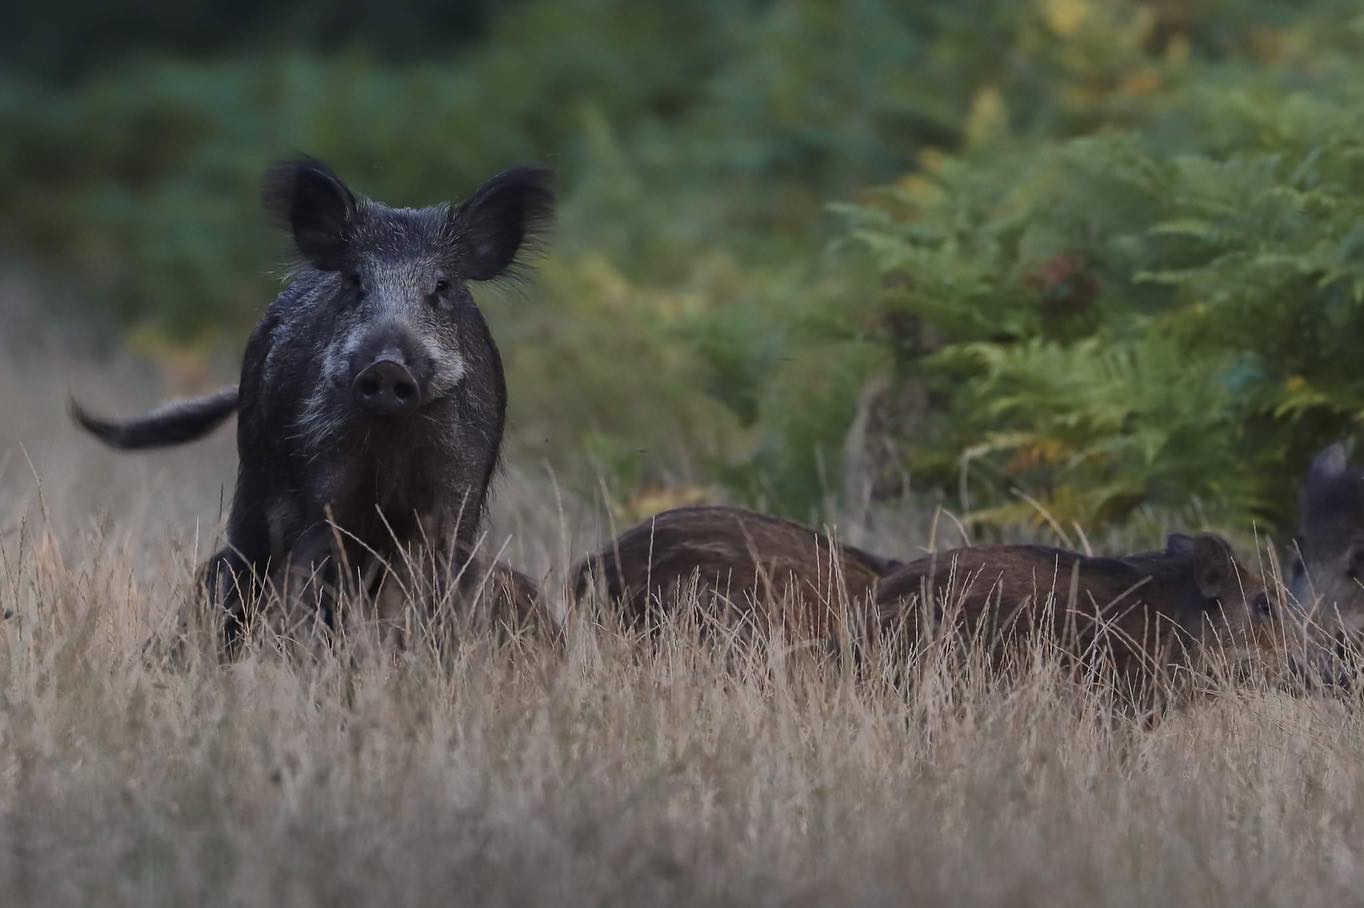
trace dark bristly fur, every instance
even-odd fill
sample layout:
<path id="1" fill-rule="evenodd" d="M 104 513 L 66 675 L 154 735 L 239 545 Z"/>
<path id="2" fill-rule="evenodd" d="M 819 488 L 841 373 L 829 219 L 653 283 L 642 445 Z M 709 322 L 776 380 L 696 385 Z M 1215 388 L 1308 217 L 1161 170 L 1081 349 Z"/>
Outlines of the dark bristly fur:
<path id="1" fill-rule="evenodd" d="M 729 621 L 776 617 L 758 613 L 762 608 L 796 609 L 782 616 L 787 630 L 807 638 L 823 638 L 849 603 L 867 600 L 879 579 L 898 564 L 833 540 L 828 534 L 784 520 L 733 507 L 683 507 L 658 514 L 625 532 L 604 549 L 580 562 L 574 569 L 574 592 L 581 601 L 597 585 L 608 600 L 620 604 L 624 619 L 636 625 L 656 623 L 658 608 L 667 611 L 675 608 L 679 592 L 685 597 L 695 586 L 702 606 L 719 608 L 722 613 L 708 616 Z"/>
<path id="2" fill-rule="evenodd" d="M 534 166 L 513 168 L 493 177 L 462 204 L 395 209 L 353 193 L 327 166 L 310 157 L 271 167 L 262 183 L 262 199 L 268 213 L 290 232 L 302 262 L 248 339 L 238 386 L 210 397 L 173 405 L 144 419 L 122 424 L 94 418 L 73 405 L 76 421 L 107 443 L 126 448 L 178 443 L 197 438 L 238 408 L 238 474 L 225 547 L 204 569 L 204 582 L 229 615 L 225 632 L 230 646 L 242 628 L 244 596 L 266 588 L 297 587 L 336 588 L 342 564 L 361 575 L 376 561 L 397 565 L 396 554 L 420 542 L 442 570 L 458 571 L 478 541 L 488 490 L 498 460 L 505 418 L 506 392 L 499 352 L 466 285 L 507 275 L 536 246 L 553 217 L 555 201 L 550 171 Z M 326 595 L 316 597 L 323 623 L 333 620 Z"/>
<path id="3" fill-rule="evenodd" d="M 1110 666 L 1126 694 L 1150 696 L 1152 678 L 1177 665 L 1188 665 L 1216 651 L 1236 661 L 1255 652 L 1283 665 L 1296 638 L 1295 622 L 1286 621 L 1282 606 L 1269 596 L 1260 577 L 1237 560 L 1229 545 L 1218 537 L 1205 534 L 1196 536 L 1172 535 L 1165 550 L 1116 558 L 1090 557 L 1066 550 L 1034 545 L 975 546 L 948 551 L 905 565 L 882 582 L 868 632 L 872 639 L 895 646 L 901 654 L 917 651 L 945 630 L 980 650 L 997 669 L 1005 666 L 1024 641 L 1047 640 L 1092 670 L 1101 661 Z"/>

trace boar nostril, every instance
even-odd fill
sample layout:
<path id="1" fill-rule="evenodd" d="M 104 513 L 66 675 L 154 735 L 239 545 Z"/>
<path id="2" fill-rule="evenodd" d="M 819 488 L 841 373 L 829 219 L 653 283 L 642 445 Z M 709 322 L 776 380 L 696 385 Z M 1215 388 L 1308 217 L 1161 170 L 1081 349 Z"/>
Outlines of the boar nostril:
<path id="1" fill-rule="evenodd" d="M 391 416 L 415 409 L 420 400 L 420 390 L 412 374 L 400 363 L 387 359 L 381 359 L 366 367 L 353 381 L 353 395 L 356 403 L 363 410 L 374 415 Z"/>

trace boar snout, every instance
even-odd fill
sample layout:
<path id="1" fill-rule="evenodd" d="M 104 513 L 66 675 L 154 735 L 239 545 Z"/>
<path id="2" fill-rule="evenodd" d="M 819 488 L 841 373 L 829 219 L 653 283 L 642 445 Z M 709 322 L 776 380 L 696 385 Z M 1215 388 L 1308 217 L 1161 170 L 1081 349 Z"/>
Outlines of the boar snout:
<path id="1" fill-rule="evenodd" d="M 377 359 L 357 374 L 352 384 L 353 399 L 358 407 L 365 412 L 376 416 L 393 416 L 405 414 L 414 410 L 420 405 L 422 396 L 418 382 L 406 365 L 389 355 Z"/>
<path id="2" fill-rule="evenodd" d="M 1336 635 L 1333 649 L 1323 657 L 1320 672 L 1326 686 L 1343 689 L 1352 689 L 1359 681 L 1359 651 L 1357 641 L 1347 631 L 1340 631 Z"/>
<path id="3" fill-rule="evenodd" d="M 1299 651 L 1289 658 L 1288 667 L 1290 676 L 1309 690 L 1326 689 L 1351 689 L 1359 682 L 1359 671 L 1357 657 L 1357 648 L 1347 633 L 1342 631 L 1331 634 L 1327 629 L 1312 626 L 1305 628 L 1306 646 L 1305 651 Z"/>

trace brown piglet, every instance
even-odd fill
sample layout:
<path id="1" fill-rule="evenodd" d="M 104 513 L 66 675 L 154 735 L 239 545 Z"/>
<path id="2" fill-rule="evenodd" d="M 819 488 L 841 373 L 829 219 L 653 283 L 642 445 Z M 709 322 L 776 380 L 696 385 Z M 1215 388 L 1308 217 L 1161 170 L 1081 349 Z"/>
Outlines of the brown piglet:
<path id="1" fill-rule="evenodd" d="M 595 589 L 620 606 L 622 618 L 631 626 L 654 625 L 694 589 L 704 612 L 702 624 L 715 620 L 730 625 L 756 622 L 767 629 L 779 622 L 796 639 L 824 639 L 851 603 L 869 603 L 878 580 L 899 563 L 836 541 L 830 534 L 786 520 L 731 507 L 701 506 L 667 510 L 624 532 L 601 551 L 584 559 L 574 570 L 574 592 L 580 601 Z"/>
<path id="2" fill-rule="evenodd" d="M 956 549 L 908 563 L 883 581 L 866 631 L 872 642 L 891 647 L 898 660 L 923 650 L 935 640 L 954 640 L 983 655 L 995 670 L 1008 666 L 1027 642 L 1055 646 L 1067 662 L 1092 677 L 1106 670 L 1121 695 L 1146 702 L 1170 680 L 1255 658 L 1284 669 L 1304 656 L 1307 643 L 1300 624 L 1268 590 L 1258 573 L 1238 560 L 1229 544 L 1219 536 L 1173 534 L 1163 550 L 1116 557 L 1093 557 L 1061 549 L 1035 545 L 990 545 Z"/>

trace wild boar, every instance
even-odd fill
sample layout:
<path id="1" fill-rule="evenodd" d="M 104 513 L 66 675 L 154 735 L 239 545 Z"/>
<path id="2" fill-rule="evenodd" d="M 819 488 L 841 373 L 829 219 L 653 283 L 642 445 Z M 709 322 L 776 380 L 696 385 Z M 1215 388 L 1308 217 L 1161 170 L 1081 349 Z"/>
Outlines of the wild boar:
<path id="1" fill-rule="evenodd" d="M 334 624 L 333 592 L 345 569 L 353 580 L 376 561 L 397 565 L 404 550 L 418 549 L 437 566 L 419 566 L 426 575 L 455 574 L 476 552 L 489 488 L 498 462 L 507 397 L 500 354 L 468 286 L 514 272 L 551 223 L 556 205 L 550 172 L 538 166 L 519 166 L 492 177 L 462 203 L 398 209 L 356 194 L 320 160 L 303 158 L 272 167 L 263 178 L 263 206 L 290 234 L 300 259 L 286 288 L 269 307 L 247 342 L 239 384 L 202 398 L 174 403 L 140 419 L 122 423 L 96 418 L 72 403 L 77 422 L 108 444 L 125 449 L 177 444 L 199 438 L 237 411 L 238 472 L 224 548 L 203 567 L 202 581 L 224 612 L 225 643 L 231 648 L 243 629 L 244 605 L 263 589 L 292 587 L 284 602 L 301 605 L 302 624 L 324 629 Z"/>
<path id="2" fill-rule="evenodd" d="M 1026 643 L 1054 645 L 1065 658 L 1091 675 L 1106 667 L 1124 699 L 1149 702 L 1154 692 L 1184 669 L 1203 671 L 1220 664 L 1235 666 L 1254 655 L 1281 669 L 1316 656 L 1296 619 L 1268 589 L 1258 573 L 1238 561 L 1229 544 L 1218 536 L 1173 534 L 1163 550 L 1119 557 L 1092 557 L 1057 548 L 1034 545 L 987 545 L 962 548 L 926 557 L 901 567 L 882 582 L 868 634 L 883 644 L 893 643 L 899 656 L 921 651 L 933 641 L 954 640 L 983 655 L 995 670 L 1006 667 Z"/>
<path id="3" fill-rule="evenodd" d="M 702 506 L 678 508 L 660 513 L 628 530 L 599 552 L 582 560 L 573 570 L 575 596 L 581 601 L 596 587 L 611 601 L 620 604 L 622 617 L 632 626 L 655 625 L 662 616 L 675 610 L 680 598 L 695 589 L 707 621 L 760 623 L 765 628 L 778 619 L 790 633 L 804 639 L 824 638 L 850 603 L 868 601 L 879 579 L 899 563 L 836 541 L 826 533 L 793 522 L 732 507 Z"/>
<path id="4" fill-rule="evenodd" d="M 1319 630 L 1337 645 L 1342 656 L 1351 656 L 1356 663 L 1364 640 L 1364 471 L 1350 466 L 1348 449 L 1344 443 L 1334 443 L 1320 452 L 1309 467 L 1300 495 L 1300 533 L 1296 552 L 1292 553 L 1289 583 L 1292 592 Z"/>

